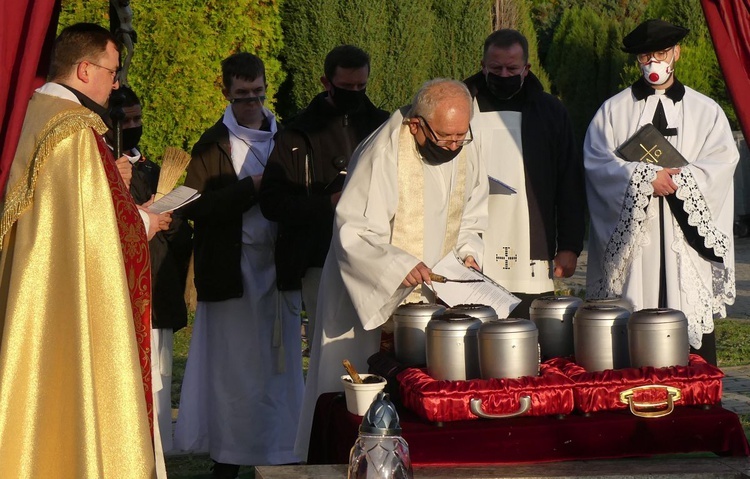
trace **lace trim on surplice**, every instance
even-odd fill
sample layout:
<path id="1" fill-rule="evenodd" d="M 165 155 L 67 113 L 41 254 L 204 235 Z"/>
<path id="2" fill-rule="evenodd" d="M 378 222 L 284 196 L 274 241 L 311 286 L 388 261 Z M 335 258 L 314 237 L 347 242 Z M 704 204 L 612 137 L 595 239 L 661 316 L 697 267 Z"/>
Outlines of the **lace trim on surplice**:
<path id="1" fill-rule="evenodd" d="M 710 286 L 705 283 L 693 261 L 683 233 L 679 226 L 674 225 L 675 239 L 672 248 L 678 256 L 678 273 L 680 280 L 680 288 L 687 301 L 693 308 L 687 312 L 689 343 L 695 348 L 700 348 L 703 334 L 714 330 L 713 314 L 726 317 L 726 304 L 733 304 L 735 299 L 735 272 L 733 267 L 726 267 L 724 263 L 710 262 L 711 270 Z M 707 203 L 699 189 L 694 177 L 688 169 L 684 169 L 672 178 L 678 186 L 676 196 L 683 201 L 683 208 L 688 215 L 688 223 L 697 229 L 707 248 L 713 248 L 716 255 L 724 259 L 731 244 L 731 239 L 717 228 L 713 220 Z"/>
<path id="2" fill-rule="evenodd" d="M 653 190 L 652 182 L 656 177 L 656 170 L 644 162 L 637 165 L 632 175 L 626 191 L 619 220 L 605 250 L 602 268 L 602 277 L 592 292 L 588 293 L 590 298 L 607 298 L 621 295 L 626 277 L 626 273 L 634 257 L 643 245 L 648 243 L 645 226 L 649 218 L 647 210 Z"/>

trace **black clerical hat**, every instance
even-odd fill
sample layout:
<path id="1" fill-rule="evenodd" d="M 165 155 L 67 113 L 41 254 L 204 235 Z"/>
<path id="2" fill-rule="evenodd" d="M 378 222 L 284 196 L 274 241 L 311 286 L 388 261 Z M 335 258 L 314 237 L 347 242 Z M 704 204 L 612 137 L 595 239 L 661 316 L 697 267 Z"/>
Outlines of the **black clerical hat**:
<path id="1" fill-rule="evenodd" d="M 631 32 L 623 38 L 623 44 L 622 51 L 633 54 L 648 53 L 663 50 L 675 45 L 689 33 L 689 29 L 679 26 L 677 26 L 663 20 L 653 19 L 644 21 Z"/>

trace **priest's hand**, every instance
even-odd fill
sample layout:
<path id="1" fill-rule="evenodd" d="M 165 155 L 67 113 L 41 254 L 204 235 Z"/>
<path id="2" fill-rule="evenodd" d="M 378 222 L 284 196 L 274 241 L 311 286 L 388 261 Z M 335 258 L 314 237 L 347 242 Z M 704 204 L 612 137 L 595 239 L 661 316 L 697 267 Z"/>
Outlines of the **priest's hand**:
<path id="1" fill-rule="evenodd" d="M 115 161 L 119 173 L 128 189 L 130 188 L 131 181 L 132 177 L 132 164 L 129 160 L 127 156 L 124 155 Z"/>
<path id="2" fill-rule="evenodd" d="M 557 253 L 553 260 L 554 268 L 554 277 L 560 278 L 565 277 L 569 277 L 573 275 L 575 271 L 577 263 L 577 256 L 574 252 L 567 250 L 562 250 Z"/>
<path id="3" fill-rule="evenodd" d="M 422 283 L 431 284 L 430 275 L 431 270 L 422 262 L 420 262 L 413 268 L 402 282 L 402 285 L 406 287 L 413 287 L 418 285 Z"/>
<path id="4" fill-rule="evenodd" d="M 657 197 L 662 196 L 667 196 L 676 192 L 678 185 L 671 179 L 672 175 L 678 174 L 681 170 L 678 168 L 664 168 L 656 172 L 656 179 L 651 182 L 654 190 L 653 195 Z"/>
<path id="5" fill-rule="evenodd" d="M 480 267 L 479 266 L 473 257 L 474 256 L 468 255 L 464 260 L 464 266 L 480 271 Z"/>
<path id="6" fill-rule="evenodd" d="M 155 214 L 148 211 L 149 221 L 149 228 L 147 232 L 147 238 L 149 241 L 154 237 L 157 232 L 168 230 L 172 220 L 171 212 L 160 213 L 162 214 Z"/>

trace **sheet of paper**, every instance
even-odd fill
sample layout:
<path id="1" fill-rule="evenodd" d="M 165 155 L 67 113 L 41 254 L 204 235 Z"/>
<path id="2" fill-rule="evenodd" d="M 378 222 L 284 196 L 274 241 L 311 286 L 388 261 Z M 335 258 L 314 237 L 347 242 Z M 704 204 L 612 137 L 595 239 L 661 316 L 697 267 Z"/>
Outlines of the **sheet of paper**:
<path id="1" fill-rule="evenodd" d="M 508 195 L 517 193 L 516 189 L 504 182 L 492 176 L 487 175 L 490 183 L 490 194 L 504 194 Z"/>
<path id="2" fill-rule="evenodd" d="M 449 252 L 431 271 L 450 279 L 481 279 L 483 282 L 471 283 L 457 283 L 453 282 L 441 283 L 432 282 L 432 286 L 440 299 L 449 306 L 454 306 L 460 304 L 478 304 L 490 306 L 495 310 L 499 318 L 507 318 L 513 309 L 522 301 L 490 278 L 475 270 L 464 266 L 462 260 L 453 252 Z"/>
<path id="3" fill-rule="evenodd" d="M 194 189 L 183 185 L 176 188 L 166 195 L 148 207 L 148 211 L 152 213 L 159 214 L 174 210 L 191 202 L 199 198 L 201 195 Z"/>

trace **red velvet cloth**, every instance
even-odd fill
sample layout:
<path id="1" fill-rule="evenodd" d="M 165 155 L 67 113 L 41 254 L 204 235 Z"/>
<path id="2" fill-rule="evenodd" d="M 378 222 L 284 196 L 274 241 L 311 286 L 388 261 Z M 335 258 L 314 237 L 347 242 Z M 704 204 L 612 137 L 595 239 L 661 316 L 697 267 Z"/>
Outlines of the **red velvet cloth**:
<path id="1" fill-rule="evenodd" d="M 701 0 L 701 3 L 721 69 L 736 111 L 745 139 L 750 138 L 750 97 L 747 93 L 750 89 L 750 0 Z"/>
<path id="2" fill-rule="evenodd" d="M 470 401 L 473 397 L 482 399 L 482 409 L 489 414 L 508 414 L 519 410 L 519 397 L 524 396 L 531 396 L 532 406 L 525 415 L 540 416 L 559 414 L 568 414 L 573 411 L 574 403 L 573 389 L 574 383 L 556 367 L 545 362 L 541 366 L 539 376 L 532 376 L 510 379 L 480 379 L 465 381 L 435 380 L 422 369 L 410 368 L 403 371 L 397 376 L 400 386 L 400 397 L 403 405 L 425 419 L 436 422 L 461 420 L 478 418 L 470 411 Z"/>
<path id="3" fill-rule="evenodd" d="M 443 466 L 544 462 L 570 460 L 605 459 L 696 452 L 713 452 L 721 455 L 750 456 L 750 449 L 737 414 L 715 406 L 707 409 L 694 407 L 680 407 L 668 416 L 657 418 L 640 418 L 624 411 L 604 411 L 584 416 L 573 414 L 560 419 L 553 417 L 520 417 L 498 420 L 461 421 L 447 422 L 440 427 L 418 417 L 408 410 L 399 410 L 403 438 L 408 442 L 413 465 Z M 343 393 L 327 393 L 319 397 L 313 423 L 308 460 L 309 464 L 346 464 L 349 460 L 349 452 L 357 437 L 362 418 L 347 412 Z"/>
<path id="4" fill-rule="evenodd" d="M 724 375 L 720 369 L 707 363 L 703 358 L 691 353 L 688 366 L 677 366 L 666 368 L 658 368 L 648 367 L 590 372 L 565 358 L 553 358 L 548 363 L 557 367 L 567 376 L 575 382 L 574 393 L 576 410 L 586 413 L 607 410 L 628 409 L 628 405 L 620 401 L 620 392 L 639 386 L 648 385 L 657 385 L 670 386 L 680 389 L 681 399 L 675 402 L 675 406 L 716 404 L 720 401 L 722 393 L 722 379 Z M 647 391 L 634 395 L 634 400 L 643 403 L 663 403 L 666 399 L 666 388 Z"/>
<path id="5" fill-rule="evenodd" d="M 94 132 L 104 168 L 110 187 L 114 209 L 116 213 L 124 263 L 128 284 L 143 385 L 149 423 L 153 435 L 153 400 L 151 368 L 151 268 L 147 237 L 143 221 L 130 193 L 118 170 L 111 150 L 106 144 L 103 137 Z"/>
<path id="6" fill-rule="evenodd" d="M 8 0 L 0 3 L 0 192 L 4 192 L 13 157 L 15 153 L 28 103 L 35 89 L 43 84 L 48 70 L 51 48 L 56 32 L 61 0 Z"/>

